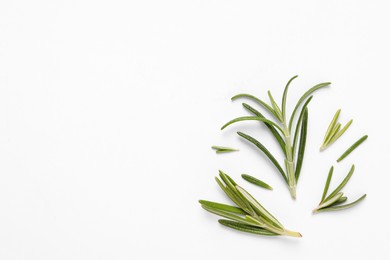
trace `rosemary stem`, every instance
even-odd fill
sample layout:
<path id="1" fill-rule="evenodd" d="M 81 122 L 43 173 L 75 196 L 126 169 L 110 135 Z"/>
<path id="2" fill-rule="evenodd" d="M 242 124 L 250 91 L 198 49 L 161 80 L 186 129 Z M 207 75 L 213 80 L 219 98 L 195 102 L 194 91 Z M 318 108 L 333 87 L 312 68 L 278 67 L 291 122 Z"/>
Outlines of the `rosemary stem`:
<path id="1" fill-rule="evenodd" d="M 293 149 L 292 145 L 290 132 L 288 127 L 286 123 L 284 121 L 283 126 L 283 130 L 285 139 L 286 149 L 286 160 L 285 160 L 287 175 L 288 183 L 291 196 L 294 199 L 296 199 L 296 184 L 295 171 L 293 153 Z"/>

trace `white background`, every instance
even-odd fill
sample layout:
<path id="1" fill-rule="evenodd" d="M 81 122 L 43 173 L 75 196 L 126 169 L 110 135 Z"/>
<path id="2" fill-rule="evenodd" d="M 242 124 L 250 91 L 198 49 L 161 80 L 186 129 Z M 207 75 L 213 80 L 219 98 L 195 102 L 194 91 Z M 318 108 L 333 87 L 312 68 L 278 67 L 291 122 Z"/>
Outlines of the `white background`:
<path id="1" fill-rule="evenodd" d="M 0 259 L 217 259 L 367 259 L 389 259 L 389 176 L 388 163 L 389 157 L 389 70 L 390 50 L 388 1 L 101 1 L 2 1 L 0 5 Z M 264 99 L 269 88 L 279 101 L 286 81 L 296 73 L 300 76 L 290 88 L 289 111 L 303 92 L 319 82 L 332 81 L 331 87 L 318 91 L 310 105 L 307 148 L 296 201 L 290 199 L 286 186 L 276 171 L 263 155 L 235 134 L 238 129 L 253 134 L 281 159 L 278 147 L 267 131 L 257 122 L 240 123 L 220 132 L 219 127 L 232 118 L 246 114 L 239 101 L 231 102 L 229 97 L 240 92 L 252 93 Z M 268 238 L 228 230 L 217 223 L 218 218 L 202 210 L 196 200 L 203 199 L 228 202 L 213 179 L 219 169 L 223 169 L 246 188 L 288 228 L 302 232 L 303 238 Z M 352 163 L 356 165 L 356 172 L 344 191 L 352 200 L 367 192 L 367 199 L 357 207 L 345 211 L 312 215 L 311 211 L 319 201 L 329 167 L 335 165 L 333 188 L 346 175 Z M 345 135 L 324 153 L 318 151 L 328 123 L 338 108 L 342 108 L 340 120 L 344 125 L 351 117 L 355 121 Z M 364 134 L 370 136 L 362 146 L 340 164 L 334 160 L 351 144 Z M 239 176 L 244 171 L 272 184 L 274 191 L 263 190 L 243 181 Z M 241 148 L 240 152 L 217 156 L 210 148 L 211 144 Z"/>

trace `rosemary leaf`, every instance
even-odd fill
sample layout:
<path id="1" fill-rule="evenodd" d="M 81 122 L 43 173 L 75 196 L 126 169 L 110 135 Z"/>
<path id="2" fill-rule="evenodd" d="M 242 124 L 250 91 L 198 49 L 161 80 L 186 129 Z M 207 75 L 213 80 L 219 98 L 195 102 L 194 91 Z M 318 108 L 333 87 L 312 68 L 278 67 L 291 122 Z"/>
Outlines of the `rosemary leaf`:
<path id="1" fill-rule="evenodd" d="M 234 213 L 244 215 L 248 214 L 240 208 L 220 203 L 203 200 L 199 200 L 200 205 L 204 205 L 210 208 L 213 208 L 219 210 L 225 211 L 230 213 Z"/>
<path id="2" fill-rule="evenodd" d="M 242 174 L 241 177 L 247 181 L 258 186 L 266 189 L 273 190 L 273 188 L 271 186 L 264 182 L 254 177 L 247 174 Z"/>
<path id="3" fill-rule="evenodd" d="M 348 197 L 344 196 L 342 197 L 341 197 L 335 202 L 330 206 L 334 206 L 339 205 L 343 203 L 348 199 L 346 198 Z"/>
<path id="4" fill-rule="evenodd" d="M 215 152 L 218 153 L 224 153 L 236 151 L 240 151 L 237 149 L 228 147 L 218 146 L 212 146 L 211 148 L 217 151 Z"/>
<path id="5" fill-rule="evenodd" d="M 254 214 L 255 212 L 254 210 L 245 198 L 238 192 L 236 188 L 237 184 L 232 180 L 232 178 L 220 170 L 219 171 L 219 175 L 223 182 L 227 185 L 226 188 L 233 196 L 238 203 L 237 205 L 250 214 Z"/>
<path id="6" fill-rule="evenodd" d="M 301 124 L 305 110 L 308 105 L 312 99 L 313 97 L 314 96 L 310 96 L 303 106 L 299 117 L 297 122 L 295 131 L 294 135 L 293 146 L 293 156 L 295 156 L 295 153 L 298 139 L 298 135 L 300 132 L 299 130 L 301 126 Z"/>
<path id="7" fill-rule="evenodd" d="M 274 233 L 263 228 L 257 227 L 252 226 L 229 220 L 221 219 L 217 221 L 224 226 L 240 231 L 259 235 L 272 236 L 279 236 L 279 234 L 275 233 Z"/>
<path id="8" fill-rule="evenodd" d="M 248 135 L 241 132 L 237 132 L 238 135 L 250 142 L 260 149 L 270 160 L 278 170 L 286 182 L 287 182 L 287 177 L 285 173 L 278 162 L 275 158 L 259 141 L 252 137 Z"/>
<path id="9" fill-rule="evenodd" d="M 338 138 L 342 136 L 343 133 L 344 135 L 344 132 L 348 129 L 351 124 L 352 124 L 353 120 L 351 119 L 344 127 L 333 136 L 329 142 L 329 144 L 327 145 L 329 145 L 335 142 Z"/>
<path id="10" fill-rule="evenodd" d="M 283 120 L 282 112 L 281 110 L 275 101 L 270 91 L 268 91 L 268 95 L 271 102 L 273 108 L 277 115 L 280 122 L 284 121 Z"/>
<path id="11" fill-rule="evenodd" d="M 336 135 L 339 130 L 341 126 L 340 122 L 339 124 L 338 122 L 334 127 L 326 140 L 324 144 L 325 147 L 328 147 L 330 144 L 331 139 Z"/>
<path id="12" fill-rule="evenodd" d="M 265 108 L 269 112 L 277 119 L 278 117 L 276 113 L 273 109 L 273 108 L 263 101 L 256 97 L 252 95 L 248 94 L 239 94 L 234 96 L 230 99 L 233 101 L 239 98 L 245 97 L 250 99 L 256 102 Z"/>
<path id="13" fill-rule="evenodd" d="M 246 199 L 257 211 L 264 219 L 268 224 L 276 226 L 279 228 L 283 229 L 283 227 L 280 222 L 265 209 L 260 203 L 249 194 L 246 190 L 241 187 L 237 185 L 236 187 L 239 193 L 241 193 Z"/>
<path id="14" fill-rule="evenodd" d="M 352 176 L 354 171 L 355 167 L 353 164 L 348 174 L 347 175 L 337 188 L 323 201 L 325 202 L 329 200 L 339 192 L 348 182 Z"/>
<path id="15" fill-rule="evenodd" d="M 246 117 L 242 117 L 236 118 L 230 121 L 221 127 L 221 130 L 225 129 L 228 126 L 234 123 L 242 121 L 255 120 L 265 122 L 270 124 L 277 128 L 279 131 L 283 132 L 283 131 L 280 126 L 279 126 L 275 123 L 274 122 L 264 118 L 253 116 L 248 116 Z"/>
<path id="16" fill-rule="evenodd" d="M 215 179 L 216 181 L 220 187 L 224 192 L 235 204 L 241 208 L 246 212 L 251 212 L 251 208 L 250 210 L 247 205 L 233 192 L 222 184 L 222 183 L 216 176 Z"/>
<path id="17" fill-rule="evenodd" d="M 234 214 L 233 214 L 223 211 L 211 207 L 205 206 L 207 205 L 202 205 L 202 208 L 209 212 L 214 214 L 220 216 L 233 220 L 237 221 L 241 223 L 252 225 L 255 225 L 251 222 L 249 222 L 249 221 Z"/>
<path id="18" fill-rule="evenodd" d="M 332 178 L 334 168 L 333 165 L 330 169 L 330 170 L 328 174 L 327 181 L 326 179 L 326 184 L 324 188 L 323 194 L 321 199 L 321 203 L 323 202 L 327 194 L 327 192 L 329 188 L 330 183 Z"/>
<path id="19" fill-rule="evenodd" d="M 368 135 L 366 135 L 364 136 L 357 141 L 341 155 L 337 160 L 337 162 L 340 162 L 341 161 L 346 157 L 361 144 L 368 138 Z"/>
<path id="20" fill-rule="evenodd" d="M 338 119 L 339 115 L 341 111 L 341 109 L 338 109 L 335 114 L 331 122 L 328 127 L 328 128 L 324 137 L 324 139 L 323 143 L 325 143 L 329 138 L 329 136 L 333 129 Z"/>
<path id="21" fill-rule="evenodd" d="M 314 212 L 318 212 L 320 209 L 328 207 L 332 205 L 337 201 L 344 195 L 342 194 L 344 193 L 340 192 L 338 193 L 328 200 L 327 200 L 322 203 L 314 210 L 312 211 Z"/>
<path id="22" fill-rule="evenodd" d="M 265 122 L 263 122 L 268 129 L 269 129 L 276 139 L 280 146 L 284 154 L 286 155 L 285 143 L 282 137 L 276 129 L 271 125 Z M 261 113 L 249 105 L 245 103 L 242 103 L 243 107 L 250 112 L 256 116 L 265 118 Z"/>
<path id="23" fill-rule="evenodd" d="M 282 100 L 282 113 L 284 120 L 286 117 L 286 103 L 288 90 L 289 86 L 294 79 L 298 77 L 298 75 L 296 75 L 292 77 L 287 83 L 284 90 Z"/>
<path id="24" fill-rule="evenodd" d="M 305 148 L 306 144 L 307 131 L 308 117 L 308 110 L 306 107 L 305 110 L 302 122 L 301 133 L 300 141 L 299 145 L 297 161 L 296 166 L 295 175 L 296 181 L 298 181 L 300 174 L 304 157 Z"/>
<path id="25" fill-rule="evenodd" d="M 355 201 L 348 204 L 346 204 L 339 206 L 334 206 L 325 208 L 318 210 L 318 212 L 333 211 L 341 210 L 345 209 L 350 208 L 356 205 L 360 202 L 365 199 L 366 195 L 365 193 L 364 195 L 360 197 L 360 198 Z"/>
<path id="26" fill-rule="evenodd" d="M 324 82 L 316 85 L 304 93 L 300 99 L 298 101 L 296 105 L 290 118 L 289 125 L 289 130 L 291 131 L 294 118 L 295 114 L 297 111 L 301 103 L 309 96 L 314 92 L 317 90 L 321 89 L 321 88 L 329 86 L 332 83 L 328 82 Z"/>

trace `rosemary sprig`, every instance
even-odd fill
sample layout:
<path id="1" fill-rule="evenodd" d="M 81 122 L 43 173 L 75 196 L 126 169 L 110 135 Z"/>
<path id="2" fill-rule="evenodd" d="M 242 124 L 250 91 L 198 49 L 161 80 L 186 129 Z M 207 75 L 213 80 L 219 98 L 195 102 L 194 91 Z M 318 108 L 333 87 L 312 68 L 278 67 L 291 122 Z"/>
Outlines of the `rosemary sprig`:
<path id="1" fill-rule="evenodd" d="M 246 174 L 242 174 L 241 177 L 245 180 L 253 184 L 258 186 L 269 190 L 273 190 L 273 188 L 271 186 L 264 182 L 250 175 Z"/>
<path id="2" fill-rule="evenodd" d="M 254 116 L 239 117 L 230 121 L 224 125 L 221 130 L 236 122 L 252 120 L 259 121 L 265 124 L 274 136 L 283 151 L 285 156 L 284 163 L 284 171 L 279 163 L 271 153 L 256 139 L 239 131 L 239 135 L 259 148 L 271 161 L 278 170 L 288 185 L 290 193 L 294 200 L 296 197 L 296 186 L 302 165 L 306 141 L 308 112 L 307 107 L 312 98 L 311 94 L 317 90 L 332 84 L 329 82 L 321 83 L 313 87 L 304 93 L 298 101 L 288 121 L 286 107 L 288 89 L 291 83 L 298 76 L 294 76 L 287 83 L 283 93 L 281 108 L 276 103 L 270 91 L 267 92 L 271 103 L 271 106 L 254 96 L 247 94 L 239 94 L 233 97 L 232 100 L 245 97 L 251 99 L 260 105 L 276 119 L 275 121 L 269 119 L 264 116 L 258 111 L 247 104 L 243 103 L 244 108 L 251 112 Z M 299 117 L 293 130 L 294 118 L 299 111 Z M 298 135 L 299 137 L 299 146 L 298 153 L 296 156 L 296 151 L 298 144 Z M 300 108 L 303 103 L 302 109 Z"/>
<path id="3" fill-rule="evenodd" d="M 337 162 L 340 162 L 341 161 L 346 157 L 361 144 L 368 138 L 368 135 L 366 135 L 362 137 L 357 141 L 341 155 L 337 160 Z"/>
<path id="4" fill-rule="evenodd" d="M 347 204 L 343 204 L 347 199 L 341 190 L 348 182 L 352 176 L 355 168 L 353 164 L 348 174 L 335 190 L 327 197 L 326 197 L 332 177 L 334 168 L 332 165 L 329 172 L 327 178 L 322 197 L 320 202 L 318 206 L 312 211 L 314 212 L 335 211 L 349 208 L 357 204 L 363 200 L 367 196 L 365 194 L 355 201 L 351 203 Z"/>
<path id="5" fill-rule="evenodd" d="M 338 109 L 335 114 L 325 134 L 322 146 L 320 147 L 320 151 L 322 151 L 329 147 L 332 144 L 338 139 L 342 136 L 352 123 L 353 122 L 352 118 L 340 131 L 341 125 L 341 124 L 337 122 L 341 111 L 341 109 Z"/>
<path id="6" fill-rule="evenodd" d="M 262 235 L 271 236 L 283 235 L 295 237 L 302 237 L 299 232 L 290 231 L 284 228 L 281 223 L 264 208 L 254 197 L 241 187 L 229 176 L 221 171 L 219 171 L 220 180 L 217 176 L 216 180 L 218 184 L 225 193 L 237 206 L 232 206 L 224 204 L 202 200 L 199 201 L 202 207 L 209 212 L 225 218 L 219 220 L 219 223 L 227 227 L 241 231 L 251 233 Z"/>
<path id="7" fill-rule="evenodd" d="M 228 147 L 218 146 L 212 146 L 211 148 L 217 151 L 215 152 L 218 153 L 224 153 L 238 151 L 240 150 L 238 149 Z"/>

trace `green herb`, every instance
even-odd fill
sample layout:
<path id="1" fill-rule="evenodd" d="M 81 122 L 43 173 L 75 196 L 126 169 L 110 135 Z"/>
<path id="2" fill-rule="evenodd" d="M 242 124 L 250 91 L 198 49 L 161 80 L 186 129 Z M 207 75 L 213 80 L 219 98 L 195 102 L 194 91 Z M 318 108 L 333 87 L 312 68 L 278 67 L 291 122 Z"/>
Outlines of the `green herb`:
<path id="1" fill-rule="evenodd" d="M 365 198 L 367 194 L 365 194 L 355 201 L 351 203 L 347 204 L 343 204 L 347 199 L 341 191 L 341 190 L 348 182 L 352 176 L 353 173 L 356 166 L 352 165 L 351 169 L 347 175 L 337 188 L 327 197 L 326 197 L 332 177 L 334 168 L 333 169 L 333 165 L 330 169 L 326 182 L 321 200 L 317 208 L 312 211 L 314 212 L 333 211 L 345 209 L 349 208 L 357 204 Z"/>
<path id="2" fill-rule="evenodd" d="M 202 200 L 198 201 L 205 210 L 227 219 L 220 219 L 219 223 L 227 227 L 248 233 L 252 233 L 261 235 L 272 236 L 283 235 L 295 237 L 301 237 L 300 233 L 285 229 L 280 222 L 265 209 L 254 197 L 241 187 L 229 176 L 221 171 L 219 171 L 219 175 L 220 179 L 216 177 L 216 181 L 220 187 L 225 193 L 237 206 L 232 206 L 224 204 Z"/>
<path id="3" fill-rule="evenodd" d="M 226 147 L 220 146 L 212 146 L 211 148 L 217 151 L 215 152 L 218 153 L 224 153 L 236 151 L 240 151 L 238 149 Z"/>
<path id="4" fill-rule="evenodd" d="M 357 141 L 341 155 L 337 160 L 337 162 L 340 162 L 341 161 L 346 157 L 361 144 L 368 138 L 368 135 L 366 135 L 362 137 Z"/>
<path id="5" fill-rule="evenodd" d="M 283 93 L 281 108 L 276 103 L 270 91 L 267 92 L 271 103 L 271 106 L 254 96 L 247 94 L 239 94 L 233 97 L 232 100 L 245 97 L 254 101 L 260 105 L 276 119 L 275 121 L 268 119 L 255 109 L 247 104 L 243 103 L 244 107 L 255 116 L 239 117 L 228 122 L 221 128 L 223 129 L 236 122 L 252 120 L 264 123 L 271 132 L 279 144 L 285 156 L 284 164 L 285 172 L 282 168 L 279 163 L 271 153 L 256 139 L 241 132 L 237 132 L 240 136 L 257 146 L 271 161 L 278 170 L 288 185 L 292 198 L 296 198 L 296 186 L 302 165 L 306 141 L 308 112 L 307 107 L 312 98 L 311 94 L 319 89 L 330 85 L 330 82 L 321 83 L 306 91 L 298 101 L 288 121 L 287 118 L 286 105 L 288 88 L 291 83 L 297 76 L 295 76 L 288 81 Z M 293 130 L 294 118 L 299 111 L 299 117 Z M 297 156 L 296 151 L 298 147 L 298 138 L 300 143 Z"/>
<path id="6" fill-rule="evenodd" d="M 341 124 L 337 122 L 341 109 L 338 109 L 335 114 L 325 134 L 322 146 L 320 147 L 320 151 L 324 150 L 332 144 L 344 134 L 344 133 L 349 127 L 352 124 L 353 120 L 350 120 L 340 131 L 341 125 Z"/>
<path id="7" fill-rule="evenodd" d="M 273 188 L 271 186 L 264 182 L 254 177 L 247 174 L 242 174 L 241 177 L 247 181 L 258 186 L 262 187 L 266 189 L 273 190 Z"/>

